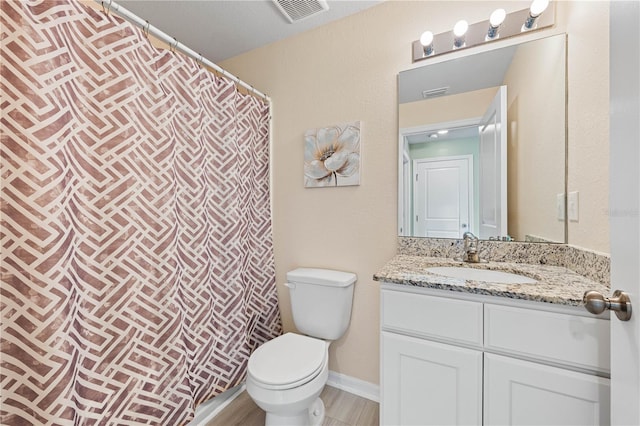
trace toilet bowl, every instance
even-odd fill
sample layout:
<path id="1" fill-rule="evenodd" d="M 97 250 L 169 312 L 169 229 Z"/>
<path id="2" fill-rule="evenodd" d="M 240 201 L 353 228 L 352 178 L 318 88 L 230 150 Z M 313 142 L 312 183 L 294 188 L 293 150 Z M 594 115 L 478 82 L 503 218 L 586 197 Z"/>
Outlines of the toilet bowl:
<path id="1" fill-rule="evenodd" d="M 287 333 L 262 345 L 250 358 L 248 368 L 248 376 L 246 381 L 247 391 L 256 404 L 266 412 L 265 425 L 321 425 L 324 418 L 324 404 L 319 397 L 328 379 L 328 352 L 329 342 L 310 337 L 292 333 Z"/>
<path id="2" fill-rule="evenodd" d="M 246 385 L 248 393 L 257 405 L 266 412 L 265 424 L 269 426 L 276 425 L 314 426 L 321 424 L 324 418 L 324 404 L 319 397 L 328 379 L 328 350 L 330 342 L 341 337 L 347 329 L 350 319 L 354 284 L 357 279 L 356 274 L 324 269 L 300 268 L 287 273 L 287 286 L 289 290 L 294 323 L 301 334 L 287 333 L 263 344 L 253 352 L 249 359 Z"/>

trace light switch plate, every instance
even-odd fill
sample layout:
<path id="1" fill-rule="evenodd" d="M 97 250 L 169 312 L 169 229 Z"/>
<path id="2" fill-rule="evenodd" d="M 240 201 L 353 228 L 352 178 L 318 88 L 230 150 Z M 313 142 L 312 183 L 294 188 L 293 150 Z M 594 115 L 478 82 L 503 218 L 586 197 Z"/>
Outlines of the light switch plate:
<path id="1" fill-rule="evenodd" d="M 579 222 L 579 192 L 575 191 L 573 192 L 569 192 L 567 201 L 568 207 L 568 217 L 569 221 L 575 222 Z"/>
<path id="2" fill-rule="evenodd" d="M 559 193 L 561 194 L 557 194 L 556 211 L 557 209 L 557 218 L 560 222 L 565 220 L 565 200 L 564 193 Z"/>

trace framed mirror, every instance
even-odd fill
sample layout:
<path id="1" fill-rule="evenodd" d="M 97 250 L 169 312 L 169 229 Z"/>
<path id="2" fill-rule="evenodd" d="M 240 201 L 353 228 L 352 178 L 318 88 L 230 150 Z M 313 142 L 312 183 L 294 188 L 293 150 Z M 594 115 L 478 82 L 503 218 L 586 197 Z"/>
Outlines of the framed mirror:
<path id="1" fill-rule="evenodd" d="M 399 171 L 398 232 L 400 236 L 447 238 L 460 238 L 468 230 L 482 239 L 566 243 L 565 189 L 566 185 L 566 35 L 556 35 L 424 66 L 401 72 L 398 78 L 399 124 Z"/>

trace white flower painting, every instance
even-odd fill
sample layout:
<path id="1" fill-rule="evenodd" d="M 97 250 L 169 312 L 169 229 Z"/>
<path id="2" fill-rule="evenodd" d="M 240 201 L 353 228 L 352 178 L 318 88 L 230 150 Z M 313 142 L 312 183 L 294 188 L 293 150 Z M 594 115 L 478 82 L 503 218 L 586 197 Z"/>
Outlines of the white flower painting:
<path id="1" fill-rule="evenodd" d="M 360 185 L 360 121 L 343 124 L 310 130 L 305 133 L 304 171 L 305 187 L 330 187 Z"/>

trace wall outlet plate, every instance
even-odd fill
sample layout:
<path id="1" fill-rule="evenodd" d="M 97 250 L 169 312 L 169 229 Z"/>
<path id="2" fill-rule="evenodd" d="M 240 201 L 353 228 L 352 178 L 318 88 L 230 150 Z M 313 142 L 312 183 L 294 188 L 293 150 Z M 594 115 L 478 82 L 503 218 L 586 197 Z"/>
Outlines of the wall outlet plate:
<path id="1" fill-rule="evenodd" d="M 578 190 L 573 192 L 569 192 L 568 195 L 567 205 L 568 211 L 568 217 L 569 221 L 574 222 L 579 222 L 579 194 Z"/>

